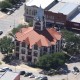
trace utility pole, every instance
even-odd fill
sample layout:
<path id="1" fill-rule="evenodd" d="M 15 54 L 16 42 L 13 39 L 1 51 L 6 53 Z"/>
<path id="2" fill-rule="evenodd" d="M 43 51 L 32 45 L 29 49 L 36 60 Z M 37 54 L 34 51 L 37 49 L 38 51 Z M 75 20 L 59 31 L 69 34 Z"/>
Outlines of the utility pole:
<path id="1" fill-rule="evenodd" d="M 14 18 L 14 29 L 15 27 L 15 16 Z"/>

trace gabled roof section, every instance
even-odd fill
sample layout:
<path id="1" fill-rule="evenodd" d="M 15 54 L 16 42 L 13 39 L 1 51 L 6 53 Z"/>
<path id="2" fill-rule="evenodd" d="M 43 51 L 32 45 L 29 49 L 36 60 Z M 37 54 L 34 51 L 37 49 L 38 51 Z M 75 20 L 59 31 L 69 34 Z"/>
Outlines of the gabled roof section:
<path id="1" fill-rule="evenodd" d="M 42 31 L 36 31 L 32 28 L 34 27 L 28 27 L 30 28 L 25 28 L 25 30 L 23 29 L 21 29 L 25 31 L 23 32 L 24 31 L 16 33 L 16 40 L 23 42 L 23 41 L 27 42 L 25 43 L 30 45 L 30 49 L 33 45 L 37 44 L 39 47 L 44 46 L 49 47 L 47 46 L 55 45 L 57 41 L 57 40 L 61 40 L 61 34 L 58 32 L 53 28 L 49 28 L 45 29 Z"/>

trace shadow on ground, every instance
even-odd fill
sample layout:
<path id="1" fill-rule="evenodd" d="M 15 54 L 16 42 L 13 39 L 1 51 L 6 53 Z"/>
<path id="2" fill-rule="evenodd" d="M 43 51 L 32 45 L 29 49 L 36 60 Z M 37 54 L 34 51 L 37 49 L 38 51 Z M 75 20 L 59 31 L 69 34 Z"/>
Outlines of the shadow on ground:
<path id="1" fill-rule="evenodd" d="M 13 54 L 8 54 L 10 55 L 5 55 L 2 61 L 3 61 L 7 64 L 15 66 L 20 65 L 22 63 L 14 56 L 11 55 Z"/>

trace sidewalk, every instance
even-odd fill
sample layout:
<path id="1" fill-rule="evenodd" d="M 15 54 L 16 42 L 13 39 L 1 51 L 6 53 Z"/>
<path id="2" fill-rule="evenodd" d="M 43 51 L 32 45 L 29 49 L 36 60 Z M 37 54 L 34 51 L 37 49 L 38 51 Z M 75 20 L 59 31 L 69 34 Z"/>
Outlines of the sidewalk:
<path id="1" fill-rule="evenodd" d="M 0 19 L 6 16 L 7 16 L 7 14 L 0 12 Z"/>

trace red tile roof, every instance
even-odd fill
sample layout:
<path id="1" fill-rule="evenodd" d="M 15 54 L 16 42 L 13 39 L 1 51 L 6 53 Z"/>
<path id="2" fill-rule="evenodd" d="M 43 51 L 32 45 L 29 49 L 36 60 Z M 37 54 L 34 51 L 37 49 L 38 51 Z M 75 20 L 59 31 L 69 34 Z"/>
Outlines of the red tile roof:
<path id="1" fill-rule="evenodd" d="M 49 28 L 45 29 L 42 31 L 36 31 L 32 28 L 34 27 L 30 27 L 26 28 L 22 28 L 19 32 L 16 33 L 16 40 L 23 42 L 24 41 L 28 44 L 29 44 L 31 49 L 32 45 L 37 44 L 39 47 L 44 46 L 48 46 L 46 47 L 53 45 L 55 45 L 58 39 L 59 41 L 61 38 L 61 34 L 58 32 L 53 28 Z"/>

